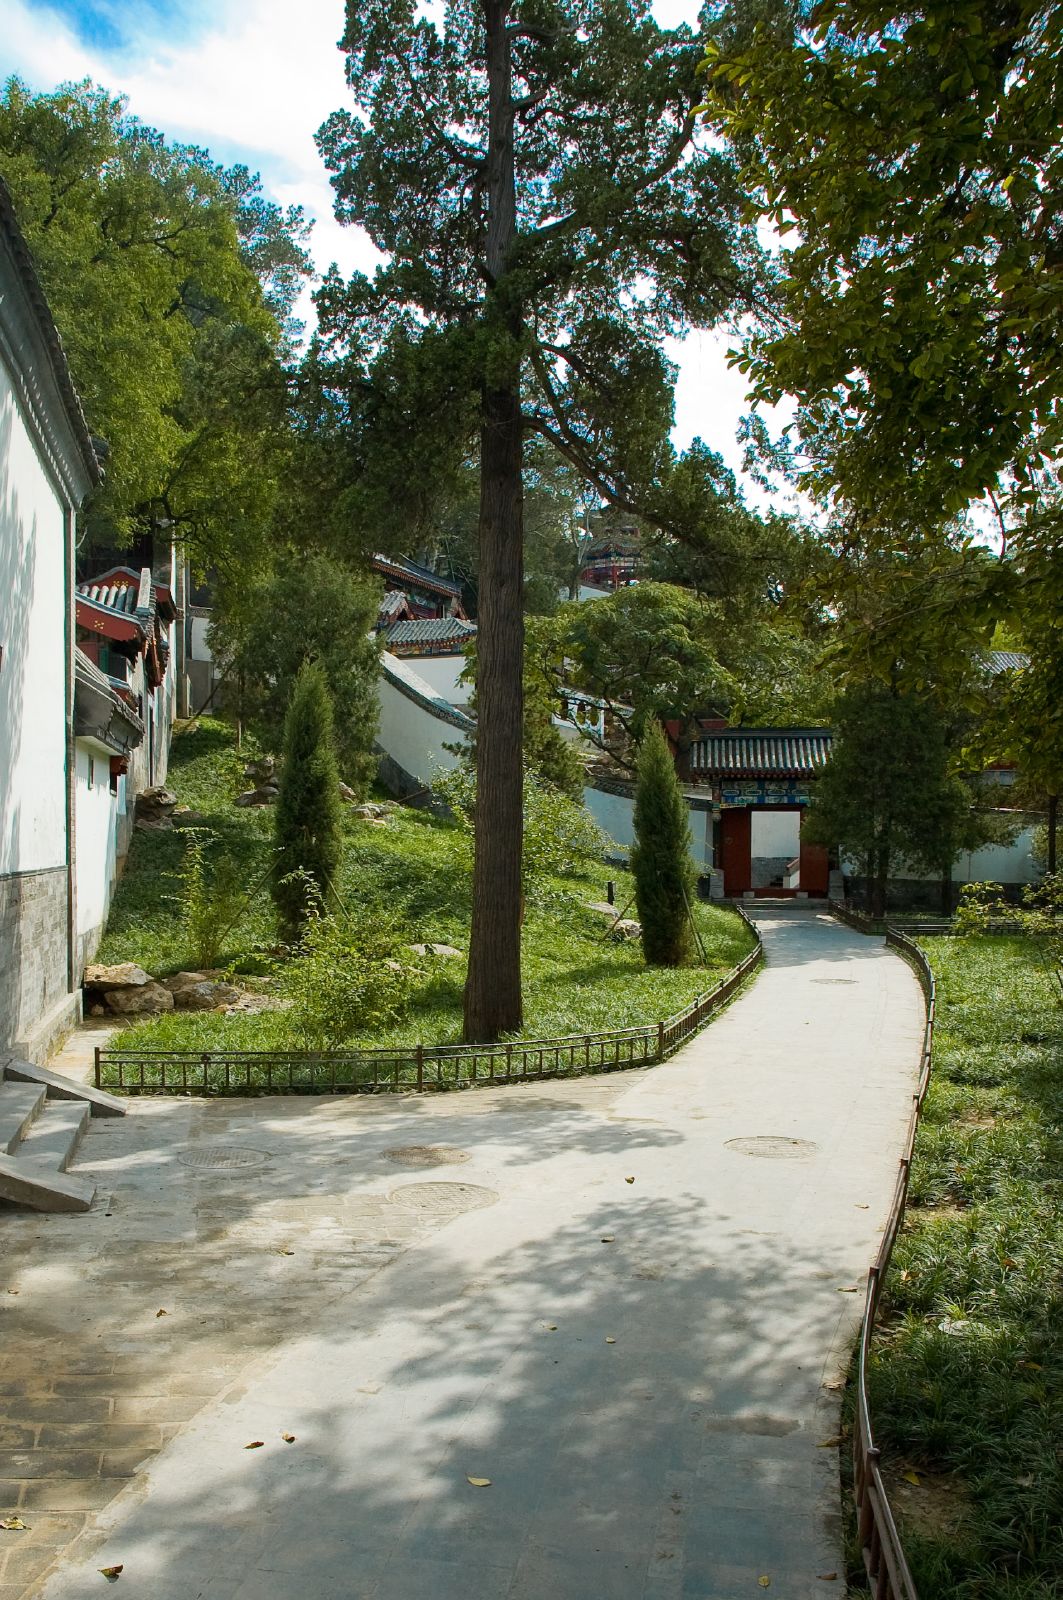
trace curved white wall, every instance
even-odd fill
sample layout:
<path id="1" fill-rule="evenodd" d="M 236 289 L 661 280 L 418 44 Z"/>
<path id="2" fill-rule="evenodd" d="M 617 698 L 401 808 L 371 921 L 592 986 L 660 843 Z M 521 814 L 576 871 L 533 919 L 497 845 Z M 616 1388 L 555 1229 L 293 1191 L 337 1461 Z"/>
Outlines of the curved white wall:
<path id="1" fill-rule="evenodd" d="M 385 652 L 382 656 L 378 690 L 380 713 L 378 744 L 406 774 L 428 787 L 440 771 L 451 770 L 459 765 L 459 757 L 444 746 L 462 744 L 472 720 L 459 713 L 407 662 Z"/>

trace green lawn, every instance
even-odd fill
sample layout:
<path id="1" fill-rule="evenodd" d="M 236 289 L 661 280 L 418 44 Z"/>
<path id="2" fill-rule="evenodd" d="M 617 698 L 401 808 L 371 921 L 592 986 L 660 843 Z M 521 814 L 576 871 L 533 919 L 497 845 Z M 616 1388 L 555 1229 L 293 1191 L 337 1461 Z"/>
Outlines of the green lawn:
<path id="1" fill-rule="evenodd" d="M 939 1001 L 933 1077 L 918 1135 L 907 1219 L 888 1277 L 888 1317 L 875 1343 L 871 1379 L 872 1418 L 897 1491 L 891 1493 L 921 1600 L 1047 1600 L 1060 1595 L 1063 1581 L 1063 1016 L 1036 940 L 980 937 L 927 941 L 925 948 L 936 975 Z"/>
<path id="2" fill-rule="evenodd" d="M 584 901 L 605 899 L 606 879 L 615 878 L 621 907 L 631 894 L 627 873 L 587 859 L 577 873 L 544 881 L 529 900 L 524 927 L 524 1037 L 543 1037 L 650 1023 L 675 1012 L 712 985 L 751 949 L 751 935 L 734 913 L 702 903 L 694 908 L 707 953 L 707 965 L 675 970 L 646 968 L 639 944 L 617 945 L 605 938 L 606 920 L 585 908 Z M 354 912 L 364 903 L 384 905 L 399 920 L 408 942 L 449 944 L 467 950 L 471 897 L 468 840 L 454 824 L 408 808 L 398 808 L 385 828 L 347 815 L 338 897 Z M 247 910 L 226 941 L 221 962 L 236 971 L 270 976 L 273 965 L 265 953 L 276 939 L 266 876 L 271 858 L 272 811 L 236 809 L 231 800 L 245 785 L 240 773 L 246 754 L 237 757 L 229 727 L 206 720 L 174 741 L 168 783 L 237 861 L 249 892 Z M 184 844 L 180 833 L 136 833 L 99 957 L 100 961 L 134 960 L 160 976 L 195 964 L 175 898 Z M 179 1013 L 152 1020 L 122 1032 L 122 1047 L 264 1049 L 297 1044 L 292 1017 L 279 1011 L 255 1016 Z M 455 958 L 426 961 L 407 1017 L 384 1035 L 362 1034 L 348 1044 L 453 1043 L 460 1039 L 464 961 Z"/>

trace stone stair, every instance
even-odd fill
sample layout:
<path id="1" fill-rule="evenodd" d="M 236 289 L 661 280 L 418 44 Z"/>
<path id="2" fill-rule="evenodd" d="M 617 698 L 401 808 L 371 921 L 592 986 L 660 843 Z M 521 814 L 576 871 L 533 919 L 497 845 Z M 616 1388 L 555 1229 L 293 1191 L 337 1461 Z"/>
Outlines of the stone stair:
<path id="1" fill-rule="evenodd" d="M 44 1211 L 83 1211 L 89 1209 L 95 1195 L 95 1183 L 68 1171 L 91 1115 L 125 1115 L 125 1103 L 110 1094 L 63 1077 L 17 1057 L 0 1058 L 0 1200 Z"/>

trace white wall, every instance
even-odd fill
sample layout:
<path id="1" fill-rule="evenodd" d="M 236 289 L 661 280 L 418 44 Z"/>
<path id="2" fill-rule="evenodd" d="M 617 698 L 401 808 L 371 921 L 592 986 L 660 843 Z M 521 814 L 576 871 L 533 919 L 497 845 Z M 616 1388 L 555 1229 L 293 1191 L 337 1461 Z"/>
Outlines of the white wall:
<path id="1" fill-rule="evenodd" d="M 953 864 L 952 877 L 955 883 L 986 881 L 1008 884 L 1022 884 L 1035 882 L 1043 875 L 1032 854 L 1035 826 L 1025 827 L 1012 845 L 990 844 L 977 851 L 961 853 Z M 897 878 L 917 882 L 938 882 L 941 874 L 918 873 L 903 868 L 896 873 Z M 854 859 L 845 858 L 843 863 L 846 873 L 858 876 L 863 866 Z"/>
<path id="2" fill-rule="evenodd" d="M 450 704 L 460 708 L 467 704 L 472 690 L 472 685 L 459 684 L 458 679 L 468 664 L 465 654 L 451 655 L 427 655 L 401 659 L 437 694 Z"/>
<path id="3" fill-rule="evenodd" d="M 583 790 L 584 806 L 604 833 L 620 848 L 628 849 L 634 841 L 633 796 L 613 793 L 588 785 Z M 712 811 L 691 810 L 689 816 L 691 835 L 691 858 L 698 871 L 703 873 L 712 863 Z"/>
<path id="4" fill-rule="evenodd" d="M 46 475 L 15 399 L 8 371 L 0 364 L 0 642 L 3 653 L 0 669 L 0 875 L 61 867 L 66 859 L 66 644 L 65 617 L 67 578 L 64 549 L 65 515 L 61 499 Z"/>
<path id="5" fill-rule="evenodd" d="M 212 662 L 213 658 L 208 639 L 208 631 L 211 626 L 212 620 L 211 616 L 202 616 L 192 615 L 191 620 L 191 638 L 190 659 Z"/>
<path id="6" fill-rule="evenodd" d="M 800 846 L 800 812 L 796 810 L 791 811 L 753 808 L 751 816 L 751 857 L 756 858 L 792 858 L 798 855 Z"/>
<path id="7" fill-rule="evenodd" d="M 110 760 L 107 754 L 83 741 L 77 741 L 75 762 L 75 845 L 77 902 L 77 931 L 80 945 L 93 951 L 107 917 L 116 874 L 116 819 L 123 811 L 125 779 L 119 778 L 117 795 L 110 794 Z M 94 772 L 90 784 L 90 764 Z"/>
<path id="8" fill-rule="evenodd" d="M 384 652 L 378 686 L 380 713 L 378 741 L 382 749 L 408 774 L 428 787 L 440 770 L 451 770 L 459 764 L 459 758 L 443 748 L 445 744 L 461 745 L 465 733 L 441 715 L 447 708 L 447 702 L 405 661 Z M 401 691 L 391 679 L 397 679 L 439 708 L 434 712 Z"/>

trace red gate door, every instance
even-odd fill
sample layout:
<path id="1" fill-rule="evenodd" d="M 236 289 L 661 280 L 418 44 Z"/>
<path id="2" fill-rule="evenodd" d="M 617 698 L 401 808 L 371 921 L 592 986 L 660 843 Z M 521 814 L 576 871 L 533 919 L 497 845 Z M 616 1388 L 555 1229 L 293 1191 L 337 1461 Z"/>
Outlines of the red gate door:
<path id="1" fill-rule="evenodd" d="M 813 896 L 827 896 L 829 889 L 829 854 L 826 847 L 807 843 L 804 838 L 803 827 L 800 843 L 800 872 L 799 889 Z M 802 825 L 804 818 L 804 814 L 802 810 Z"/>
<path id="2" fill-rule="evenodd" d="M 751 810 L 747 808 L 723 809 L 721 816 L 721 852 L 724 877 L 724 892 L 727 897 L 737 897 L 751 889 Z"/>

